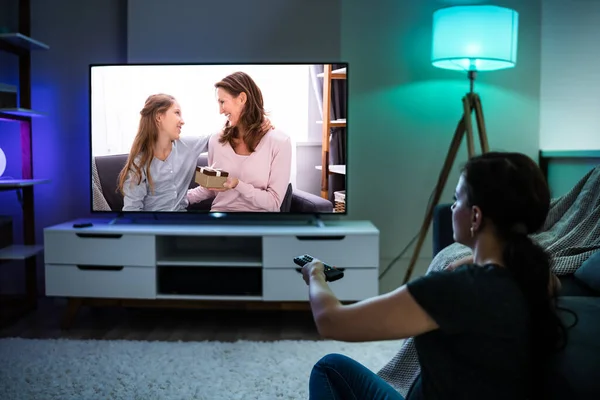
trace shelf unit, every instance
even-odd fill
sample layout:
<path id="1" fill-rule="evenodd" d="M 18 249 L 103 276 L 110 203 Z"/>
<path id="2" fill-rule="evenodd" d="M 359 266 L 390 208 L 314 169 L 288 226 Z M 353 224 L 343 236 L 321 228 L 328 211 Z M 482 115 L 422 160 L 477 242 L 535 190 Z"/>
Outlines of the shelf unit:
<path id="1" fill-rule="evenodd" d="M 81 305 L 115 300 L 122 305 L 158 307 L 176 307 L 185 302 L 185 307 L 203 307 L 217 303 L 234 307 L 300 309 L 306 306 L 309 299 L 306 283 L 302 280 L 300 268 L 292 261 L 299 254 L 311 254 L 345 270 L 342 280 L 331 283 L 331 288 L 341 302 L 359 301 L 379 294 L 379 231 L 370 221 L 328 221 L 318 225 L 282 221 L 278 225 L 260 224 L 234 224 L 226 226 L 211 223 L 199 225 L 174 223 L 162 225 L 142 224 L 133 223 L 119 225 L 100 220 L 86 220 L 93 226 L 75 229 L 74 224 L 84 220 L 70 221 L 44 229 L 45 257 L 45 280 L 46 296 L 68 298 L 69 305 L 62 321 L 62 328 L 68 328 Z"/>
<path id="2" fill-rule="evenodd" d="M 10 54 L 18 58 L 18 86 L 0 83 L 0 92 L 13 93 L 16 104 L 4 105 L 0 109 L 0 119 L 20 124 L 20 136 L 22 163 L 20 179 L 0 180 L 0 191 L 15 190 L 22 209 L 23 229 L 23 244 L 15 244 L 0 249 L 0 262 L 11 260 L 23 260 L 25 264 L 26 284 L 26 297 L 17 313 L 3 315 L 2 325 L 20 315 L 36 308 L 37 304 L 37 282 L 36 257 L 44 248 L 36 244 L 35 235 L 34 200 L 34 185 L 49 183 L 48 179 L 34 179 L 33 174 L 32 139 L 32 118 L 44 116 L 44 114 L 31 109 L 31 51 L 38 50 L 48 50 L 49 46 L 30 37 L 31 33 L 31 7 L 30 0 L 18 0 L 18 32 L 0 34 L 0 51 Z"/>
<path id="3" fill-rule="evenodd" d="M 330 133 L 331 128 L 339 127 L 346 128 L 346 119 L 341 119 L 331 120 L 331 104 L 332 86 L 333 80 L 347 80 L 347 74 L 346 68 L 342 68 L 333 70 L 332 64 L 324 64 L 324 72 L 317 75 L 318 77 L 323 78 L 323 121 L 318 121 L 319 124 L 322 124 L 322 146 L 321 165 L 316 168 L 321 170 L 321 197 L 325 199 L 329 199 L 329 175 L 333 173 L 340 173 L 333 170 L 329 163 L 330 147 Z M 334 166 L 339 170 L 343 167 L 345 175 L 345 166 Z"/>
<path id="4" fill-rule="evenodd" d="M 328 167 L 329 171 L 329 174 L 337 174 L 346 175 L 346 165 L 331 165 L 331 163 Z M 322 166 L 316 166 L 315 168 L 319 170 L 322 170 Z"/>

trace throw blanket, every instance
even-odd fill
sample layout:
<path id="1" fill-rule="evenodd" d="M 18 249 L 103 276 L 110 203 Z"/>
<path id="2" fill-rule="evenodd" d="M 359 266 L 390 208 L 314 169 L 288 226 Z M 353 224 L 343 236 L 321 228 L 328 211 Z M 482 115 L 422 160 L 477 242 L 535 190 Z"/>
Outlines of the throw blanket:
<path id="1" fill-rule="evenodd" d="M 548 217 L 540 233 L 529 236 L 551 255 L 553 273 L 560 276 L 570 274 L 576 271 L 582 263 L 594 253 L 600 246 L 600 165 L 587 173 L 575 186 L 571 191 L 561 197 L 552 200 Z M 408 391 L 420 372 L 420 367 L 413 338 L 409 338 L 404 343 L 397 355 L 377 373 L 382 378 L 390 384 L 399 392 L 406 397 Z M 443 270 L 455 261 L 472 254 L 471 249 L 455 242 L 439 252 L 432 261 L 427 272 Z"/>

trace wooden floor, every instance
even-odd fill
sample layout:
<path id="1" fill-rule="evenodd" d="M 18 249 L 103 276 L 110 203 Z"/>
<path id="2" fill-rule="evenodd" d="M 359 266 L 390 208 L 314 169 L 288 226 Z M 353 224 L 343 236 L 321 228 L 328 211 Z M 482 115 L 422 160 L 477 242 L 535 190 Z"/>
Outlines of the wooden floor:
<path id="1" fill-rule="evenodd" d="M 66 300 L 40 297 L 37 309 L 11 325 L 0 329 L 0 337 L 89 339 L 104 340 L 188 341 L 217 341 L 230 342 L 240 340 L 269 341 L 286 340 L 321 340 L 316 330 L 310 311 L 274 311 L 166 309 L 109 307 L 82 307 L 69 330 L 61 330 L 60 321 L 67 305 Z"/>

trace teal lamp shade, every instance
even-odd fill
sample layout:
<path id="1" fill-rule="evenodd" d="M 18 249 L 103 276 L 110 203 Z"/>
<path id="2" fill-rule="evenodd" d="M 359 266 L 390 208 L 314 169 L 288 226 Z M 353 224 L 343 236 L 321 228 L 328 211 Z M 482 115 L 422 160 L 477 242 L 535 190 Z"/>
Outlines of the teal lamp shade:
<path id="1" fill-rule="evenodd" d="M 433 13 L 433 21 L 432 65 L 436 67 L 446 69 L 468 71 L 487 71 L 511 68 L 516 65 L 517 53 L 518 19 L 518 13 L 513 10 L 497 6 L 485 5 L 475 5 L 471 6 L 456 6 L 439 9 Z"/>

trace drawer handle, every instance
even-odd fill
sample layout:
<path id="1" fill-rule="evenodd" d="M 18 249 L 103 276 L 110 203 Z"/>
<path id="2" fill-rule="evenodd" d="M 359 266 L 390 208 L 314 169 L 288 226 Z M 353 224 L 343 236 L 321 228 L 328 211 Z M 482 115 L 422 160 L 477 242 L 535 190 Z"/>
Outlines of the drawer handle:
<path id="1" fill-rule="evenodd" d="M 341 240 L 345 239 L 345 235 L 340 235 L 336 236 L 296 236 L 297 239 L 303 241 L 301 240 L 306 240 L 306 241 L 310 240 L 314 241 L 317 240 L 327 240 L 331 241 L 336 240 Z"/>
<path id="2" fill-rule="evenodd" d="M 89 270 L 110 271 L 120 271 L 124 269 L 124 267 L 122 266 L 110 266 L 90 265 L 77 265 L 77 268 L 81 270 Z"/>
<path id="3" fill-rule="evenodd" d="M 342 272 L 346 271 L 345 270 L 345 268 L 337 268 L 336 266 L 336 269 Z M 295 268 L 298 273 L 301 273 L 302 272 L 302 268 Z"/>
<path id="4" fill-rule="evenodd" d="M 120 234 L 108 234 L 88 233 L 76 233 L 77 236 L 81 238 L 97 238 L 114 239 L 118 239 L 122 237 L 124 235 Z"/>

